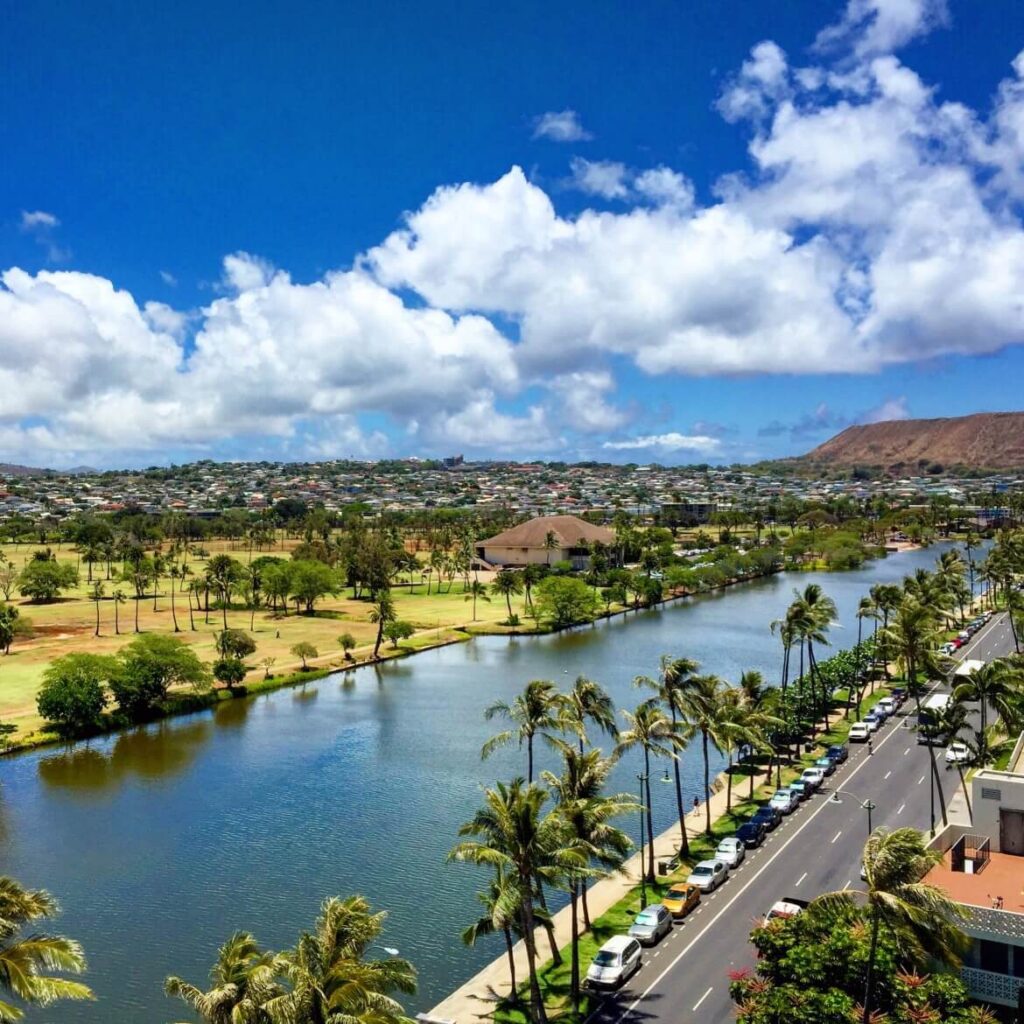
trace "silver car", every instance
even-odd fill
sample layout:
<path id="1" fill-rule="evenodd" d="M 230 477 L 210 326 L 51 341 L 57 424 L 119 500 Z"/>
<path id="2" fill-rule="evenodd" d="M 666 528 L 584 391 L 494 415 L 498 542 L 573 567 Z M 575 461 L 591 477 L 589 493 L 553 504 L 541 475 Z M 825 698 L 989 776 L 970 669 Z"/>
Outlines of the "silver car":
<path id="1" fill-rule="evenodd" d="M 628 932 L 629 936 L 636 939 L 643 945 L 654 945 L 670 932 L 672 927 L 672 916 L 666 908 L 659 904 L 652 904 L 638 913 Z"/>
<path id="2" fill-rule="evenodd" d="M 716 859 L 702 861 L 695 865 L 686 881 L 690 884 L 695 886 L 705 893 L 711 892 L 726 880 L 728 876 L 728 866 L 722 861 Z"/>

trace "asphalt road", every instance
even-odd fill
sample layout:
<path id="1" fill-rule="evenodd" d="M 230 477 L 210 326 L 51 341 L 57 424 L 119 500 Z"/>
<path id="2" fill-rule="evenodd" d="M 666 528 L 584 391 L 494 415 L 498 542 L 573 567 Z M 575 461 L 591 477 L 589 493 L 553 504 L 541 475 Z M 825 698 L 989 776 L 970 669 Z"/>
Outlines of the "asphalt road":
<path id="1" fill-rule="evenodd" d="M 759 849 L 747 851 L 745 860 L 724 885 L 708 897 L 656 947 L 643 951 L 643 967 L 623 989 L 607 998 L 591 1015 L 587 1024 L 635 1024 L 642 1021 L 670 1021 L 675 1024 L 733 1021 L 733 1005 L 728 992 L 728 971 L 756 965 L 756 954 L 749 942 L 749 931 L 777 899 L 790 895 L 809 900 L 826 891 L 860 886 L 860 853 L 869 828 L 863 801 L 873 802 L 871 826 L 929 828 L 930 794 L 928 746 L 916 743 L 914 701 L 909 701 L 875 733 L 871 755 L 866 744 L 850 744 L 850 756 L 820 789 L 771 832 Z M 993 618 L 955 657 L 989 660 L 1013 652 L 1013 641 L 1005 614 Z M 942 749 L 936 749 L 946 800 L 951 799 L 957 781 L 955 773 L 945 773 Z M 829 796 L 839 789 L 840 804 L 829 802 Z M 943 818 L 936 807 L 936 828 L 941 831 Z"/>

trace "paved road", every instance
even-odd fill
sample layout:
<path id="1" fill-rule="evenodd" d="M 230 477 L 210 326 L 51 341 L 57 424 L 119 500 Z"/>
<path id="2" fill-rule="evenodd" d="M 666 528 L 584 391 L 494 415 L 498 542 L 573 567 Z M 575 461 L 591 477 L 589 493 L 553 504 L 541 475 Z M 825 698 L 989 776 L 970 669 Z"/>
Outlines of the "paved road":
<path id="1" fill-rule="evenodd" d="M 772 832 L 759 849 L 748 851 L 745 861 L 716 893 L 702 899 L 700 907 L 655 948 L 644 952 L 644 966 L 622 991 L 610 997 L 592 1014 L 588 1024 L 618 1024 L 663 1020 L 678 1024 L 732 1021 L 734 1008 L 728 993 L 728 970 L 754 966 L 756 956 L 748 938 L 750 930 L 776 899 L 789 895 L 809 899 L 825 891 L 859 886 L 860 853 L 868 831 L 863 801 L 875 803 L 871 825 L 929 827 L 930 795 L 928 747 L 917 743 L 913 730 L 914 704 L 911 700 L 875 734 L 872 755 L 866 745 L 851 745 L 849 758 L 826 782 L 821 791 L 807 801 Z M 1006 615 L 995 616 L 957 656 L 990 660 L 1014 650 Z M 952 796 L 956 780 L 940 769 L 946 800 Z M 852 793 L 841 793 L 838 806 L 827 799 L 836 789 Z M 937 829 L 943 826 L 937 810 Z"/>

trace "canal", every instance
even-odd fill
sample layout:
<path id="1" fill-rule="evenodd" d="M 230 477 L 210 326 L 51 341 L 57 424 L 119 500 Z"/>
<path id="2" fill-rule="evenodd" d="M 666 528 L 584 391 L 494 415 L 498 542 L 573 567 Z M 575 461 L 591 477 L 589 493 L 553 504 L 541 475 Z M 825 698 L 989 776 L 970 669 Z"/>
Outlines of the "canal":
<path id="1" fill-rule="evenodd" d="M 184 1007 L 162 996 L 162 978 L 173 972 L 203 986 L 217 946 L 235 929 L 250 929 L 267 948 L 284 948 L 313 920 L 322 897 L 359 892 L 391 914 L 385 941 L 417 964 L 421 991 L 409 1004 L 414 1011 L 433 1005 L 498 952 L 494 946 L 462 947 L 458 934 L 477 914 L 474 869 L 444 863 L 458 827 L 478 806 L 483 786 L 525 771 L 525 757 L 513 746 L 480 763 L 480 746 L 501 724 L 484 722 L 482 712 L 494 699 L 510 700 L 530 678 L 550 678 L 567 685 L 580 673 L 604 683 L 619 707 L 633 707 L 642 696 L 631 684 L 637 673 L 655 674 L 662 653 L 689 656 L 731 681 L 751 667 L 776 680 L 781 652 L 768 624 L 783 613 L 795 587 L 818 581 L 837 603 L 839 621 L 831 635 L 837 648 L 856 642 L 856 604 L 870 586 L 932 565 L 943 547 L 891 556 L 852 574 L 787 574 L 556 636 L 537 638 L 482 638 L 375 668 L 366 668 L 80 745 L 13 757 L 0 762 L 0 872 L 52 891 L 64 908 L 56 928 L 84 943 L 97 1003 L 52 1006 L 40 1019 L 85 1024 L 184 1020 Z M 655 786 L 655 825 L 658 832 L 672 824 L 672 786 Z M 634 789 L 639 757 L 628 756 L 616 769 L 615 790 Z M 700 762 L 696 752 L 682 761 L 688 801 L 699 792 Z M 636 820 L 622 823 L 635 835 Z"/>

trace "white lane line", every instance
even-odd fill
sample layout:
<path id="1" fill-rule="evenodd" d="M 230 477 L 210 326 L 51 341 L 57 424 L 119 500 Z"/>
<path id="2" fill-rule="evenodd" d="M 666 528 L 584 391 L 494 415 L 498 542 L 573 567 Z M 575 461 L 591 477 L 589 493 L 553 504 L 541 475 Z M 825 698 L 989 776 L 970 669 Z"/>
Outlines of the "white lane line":
<path id="1" fill-rule="evenodd" d="M 925 781 L 926 775 L 922 775 L 917 784 L 920 785 Z"/>
<path id="2" fill-rule="evenodd" d="M 883 778 L 883 781 L 888 779 L 891 776 L 892 772 L 888 771 Z"/>
<path id="3" fill-rule="evenodd" d="M 804 872 L 804 874 L 796 881 L 795 886 L 798 887 L 807 876 L 808 872 Z"/>
<path id="4" fill-rule="evenodd" d="M 621 1024 L 635 1009 L 664 979 L 682 958 L 712 929 L 719 919 L 727 913 L 731 907 L 759 878 L 786 849 L 815 819 L 829 804 L 822 801 L 810 815 L 737 891 L 676 955 L 668 964 L 615 1020 L 617 1024 Z M 851 771 L 848 778 L 852 780 L 869 762 L 865 757 Z M 877 745 L 876 751 L 898 734 L 891 730 Z M 586 1024 L 606 1008 L 602 1005 L 597 1007 L 587 1019 Z M 924 696 L 930 696 L 940 684 L 936 683 Z"/>
<path id="5" fill-rule="evenodd" d="M 834 844 L 842 834 L 842 830 L 839 830 L 830 842 Z"/>
<path id="6" fill-rule="evenodd" d="M 848 879 L 844 886 L 843 887 L 843 891 L 847 890 L 850 886 L 852 881 L 852 879 Z"/>
<path id="7" fill-rule="evenodd" d="M 901 804 L 897 811 L 898 815 L 902 813 L 905 808 L 906 804 L 904 803 L 902 804 Z"/>
<path id="8" fill-rule="evenodd" d="M 706 991 L 693 1007 L 691 1012 L 696 1012 L 699 1007 L 707 997 L 714 989 L 710 986 Z"/>
<path id="9" fill-rule="evenodd" d="M 911 748 L 907 747 L 903 752 L 903 756 L 905 756 L 909 754 Z"/>

